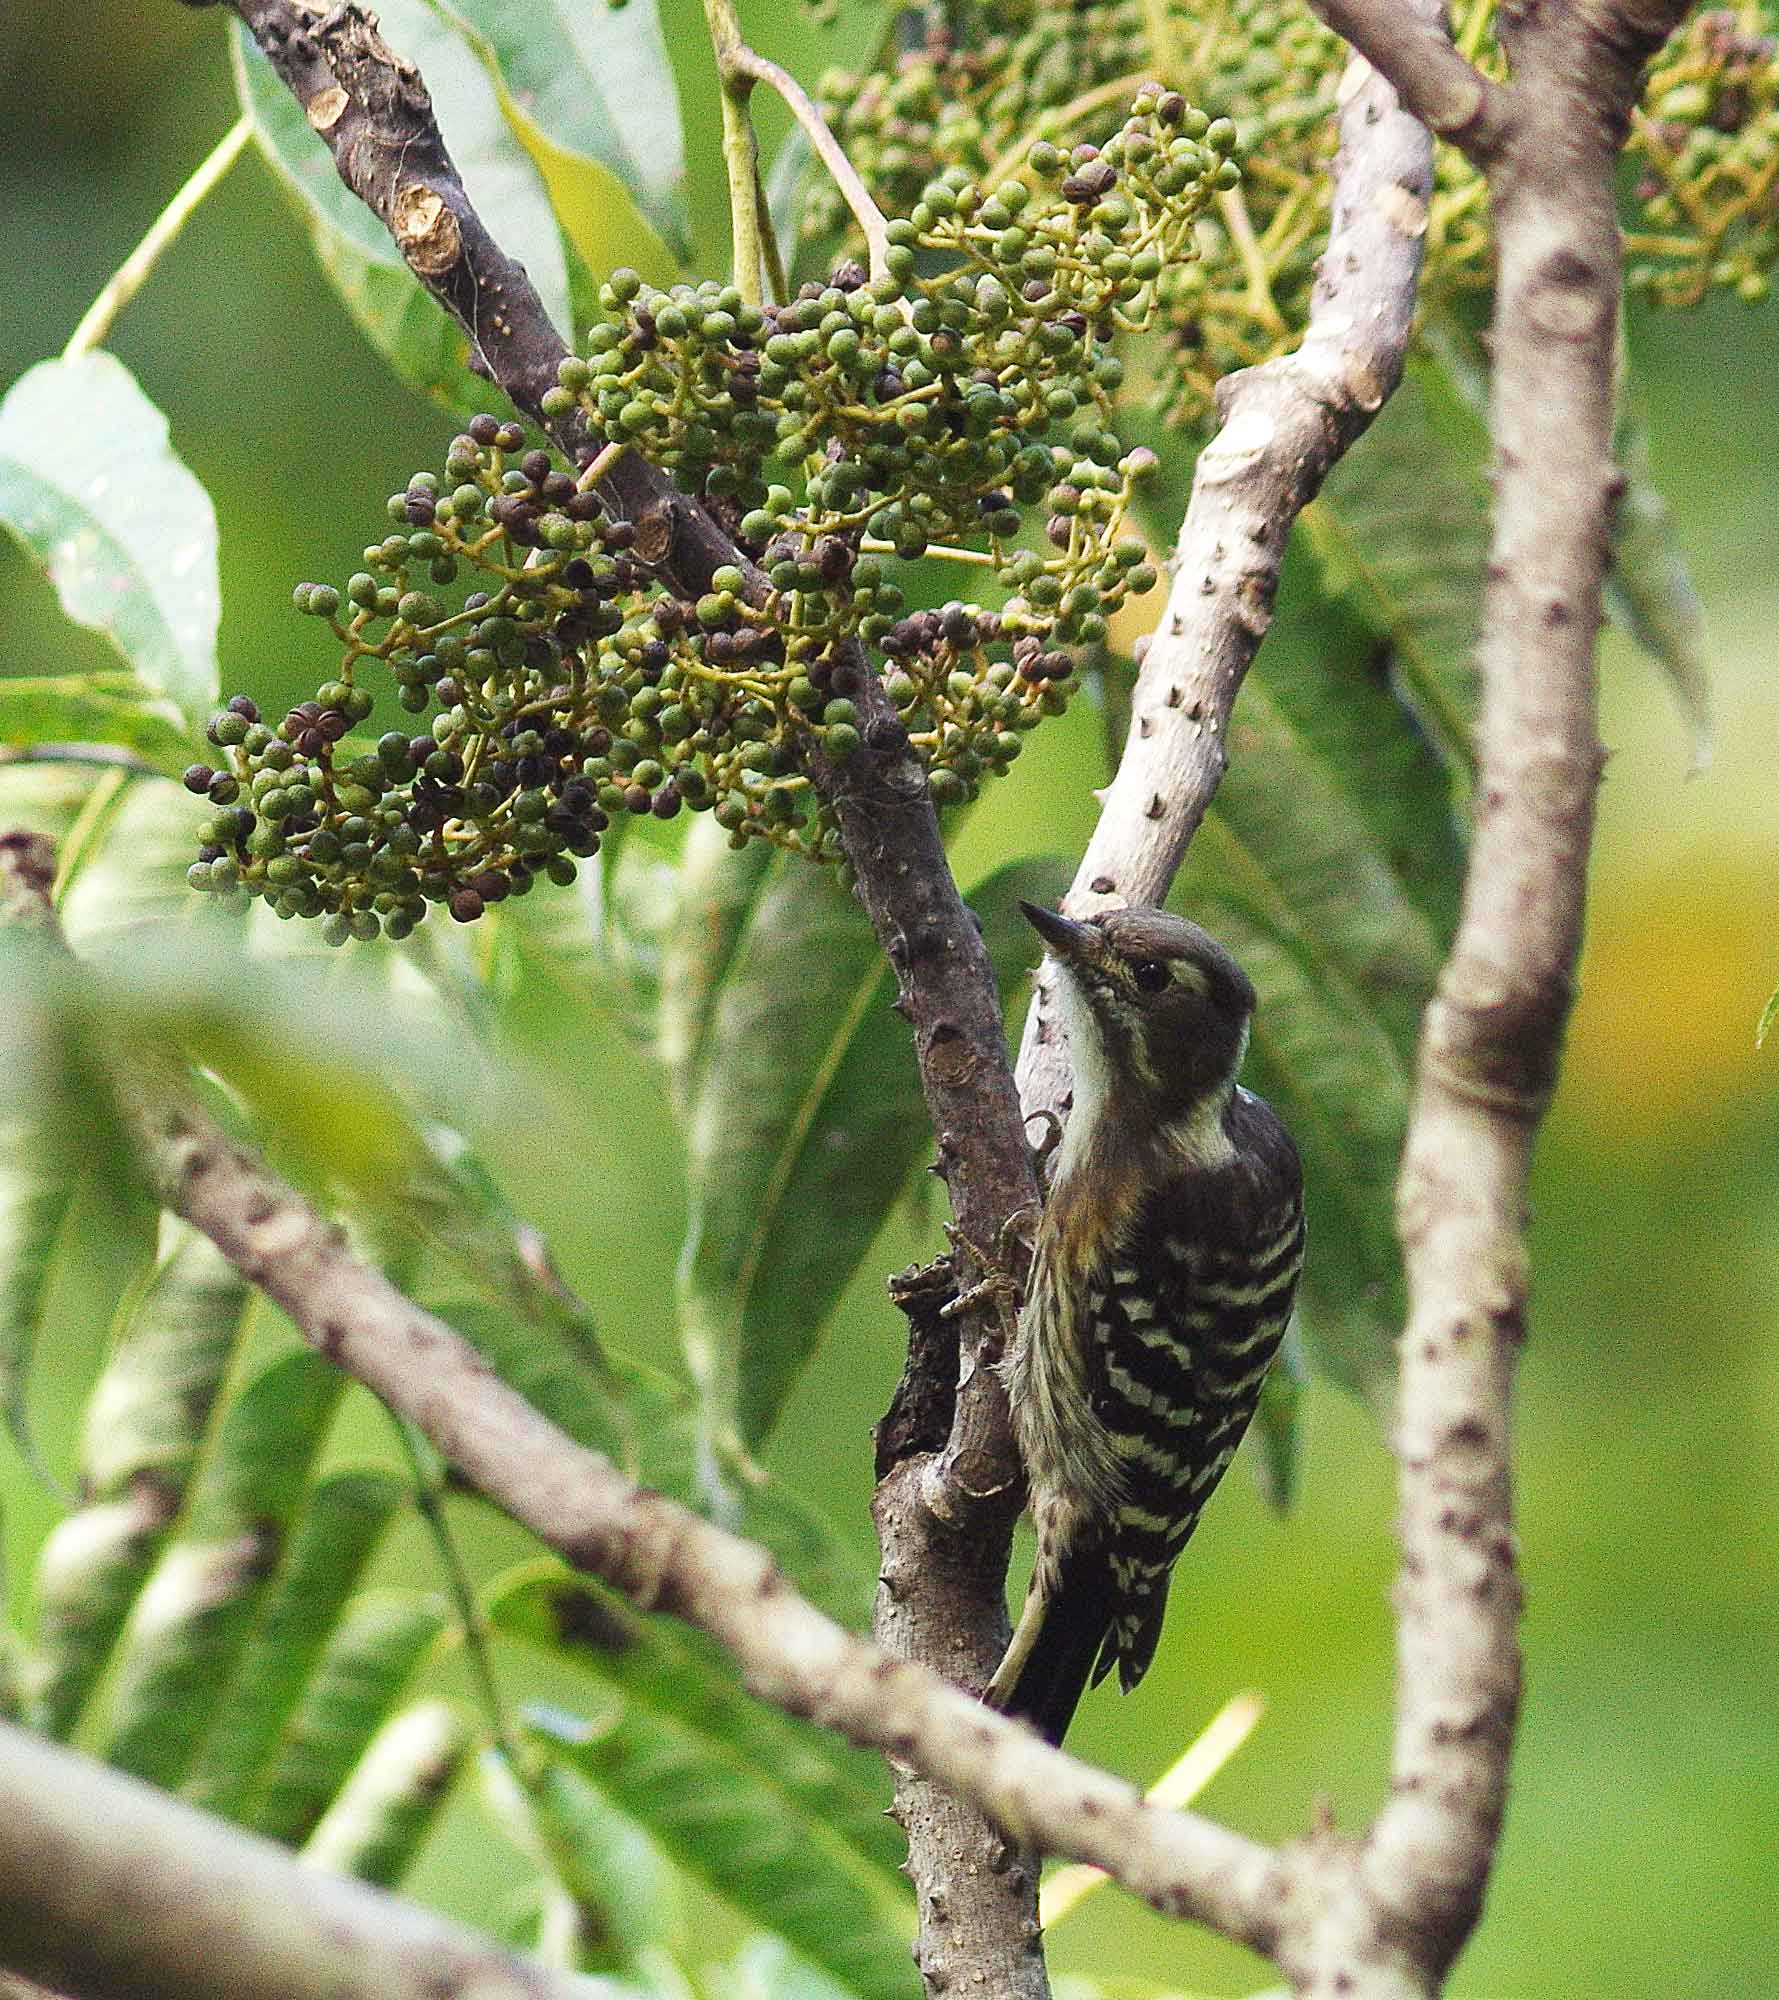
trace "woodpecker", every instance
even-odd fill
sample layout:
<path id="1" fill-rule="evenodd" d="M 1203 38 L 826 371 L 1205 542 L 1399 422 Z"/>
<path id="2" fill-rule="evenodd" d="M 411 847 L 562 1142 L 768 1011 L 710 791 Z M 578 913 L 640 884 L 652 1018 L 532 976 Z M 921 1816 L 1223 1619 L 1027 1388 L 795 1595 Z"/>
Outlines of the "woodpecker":
<path id="1" fill-rule="evenodd" d="M 1199 926 L 1151 907 L 1110 910 L 1083 922 L 1022 903 L 1053 961 L 1074 1076 L 1072 1109 L 1060 1143 L 1015 1336 L 1003 1367 L 1037 1535 L 1037 1560 L 1021 1618 L 985 1698 L 1060 1742 L 1083 1691 L 1116 1666 L 1125 1692 L 1147 1671 L 1159 1638 L 1171 1569 L 1243 1436 L 1291 1314 L 1304 1242 L 1300 1163 L 1293 1141 L 1269 1105 L 1237 1085 L 1256 995 L 1236 960 Z"/>

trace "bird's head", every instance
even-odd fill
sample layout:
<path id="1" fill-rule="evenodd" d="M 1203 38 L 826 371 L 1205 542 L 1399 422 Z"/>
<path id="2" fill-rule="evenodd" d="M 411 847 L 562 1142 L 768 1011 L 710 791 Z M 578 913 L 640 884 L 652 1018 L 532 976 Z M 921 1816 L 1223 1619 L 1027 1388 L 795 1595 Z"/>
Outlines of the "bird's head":
<path id="1" fill-rule="evenodd" d="M 1105 1102 L 1170 1123 L 1227 1100 L 1245 1052 L 1256 995 L 1246 974 L 1225 948 L 1195 923 L 1146 906 L 1110 909 L 1081 922 L 1040 906 L 1022 902 L 1022 911 L 1040 935 L 1060 975 L 1058 982 L 1075 1070 L 1077 1113 Z"/>

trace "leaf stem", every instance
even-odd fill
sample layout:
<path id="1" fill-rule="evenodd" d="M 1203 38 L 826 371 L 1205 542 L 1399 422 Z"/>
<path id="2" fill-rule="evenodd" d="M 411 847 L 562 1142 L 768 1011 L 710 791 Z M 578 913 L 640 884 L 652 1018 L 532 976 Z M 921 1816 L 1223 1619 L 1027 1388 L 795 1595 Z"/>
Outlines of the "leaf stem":
<path id="1" fill-rule="evenodd" d="M 871 280 L 887 278 L 887 220 L 829 126 L 806 91 L 788 72 L 738 39 L 727 52 L 719 50 L 719 64 L 727 78 L 731 74 L 765 83 L 783 100 L 840 191 L 866 239 Z M 707 4 L 725 5 L 725 0 L 707 0 Z"/>
<path id="2" fill-rule="evenodd" d="M 732 229 L 732 280 L 746 303 L 757 307 L 764 303 L 762 219 L 764 213 L 756 136 L 748 106 L 756 76 L 739 57 L 747 54 L 733 0 L 704 0 L 704 13 L 714 49 L 721 87 L 722 152 L 728 184 Z"/>
<path id="3" fill-rule="evenodd" d="M 102 345 L 119 315 L 142 287 L 161 256 L 181 232 L 189 218 L 226 175 L 251 137 L 250 119 L 244 114 L 175 194 L 128 257 L 101 290 L 73 332 L 62 354 L 65 360 L 75 359 Z"/>

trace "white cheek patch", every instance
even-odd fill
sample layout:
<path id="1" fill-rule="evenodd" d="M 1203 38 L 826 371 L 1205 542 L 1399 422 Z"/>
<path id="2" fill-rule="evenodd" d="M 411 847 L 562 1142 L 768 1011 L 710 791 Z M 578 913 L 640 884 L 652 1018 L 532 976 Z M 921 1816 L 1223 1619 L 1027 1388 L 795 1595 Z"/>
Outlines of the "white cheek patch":
<path id="1" fill-rule="evenodd" d="M 1171 966 L 1172 976 L 1175 982 L 1186 991 L 1200 997 L 1207 997 L 1209 990 L 1208 983 L 1204 974 L 1195 964 L 1185 960 L 1174 960 Z"/>

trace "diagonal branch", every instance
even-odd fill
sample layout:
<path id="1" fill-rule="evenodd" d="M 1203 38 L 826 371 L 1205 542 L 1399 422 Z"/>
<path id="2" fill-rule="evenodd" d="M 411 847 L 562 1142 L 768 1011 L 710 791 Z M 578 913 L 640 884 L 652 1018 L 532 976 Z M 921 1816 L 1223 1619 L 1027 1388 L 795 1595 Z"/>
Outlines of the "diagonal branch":
<path id="1" fill-rule="evenodd" d="M 1064 907 L 1079 915 L 1109 904 L 1161 904 L 1227 766 L 1227 728 L 1240 685 L 1267 631 L 1292 523 L 1400 381 L 1412 325 L 1432 178 L 1431 144 L 1424 126 L 1399 108 L 1391 86 L 1361 61 L 1346 72 L 1330 239 L 1321 261 L 1305 338 L 1293 353 L 1225 379 L 1216 392 L 1223 425 L 1199 455 L 1189 506 L 1176 543 L 1170 597 L 1140 666 L 1124 753 Z M 1020 1054 L 1019 1077 L 1027 1113 L 1062 1109 L 1069 1091 L 1066 1043 L 1043 972 Z M 1417 0 L 1417 17 L 1433 19 L 1438 7 Z"/>
<path id="2" fill-rule="evenodd" d="M 1095 1863 L 1163 1911 L 1196 1917 L 1263 1950 L 1276 1942 L 1285 1881 L 1272 1851 L 1193 1815 L 1147 1806 L 1133 1787 L 1053 1749 L 923 1665 L 897 1659 L 840 1627 L 793 1591 L 766 1552 L 636 1483 L 600 1454 L 577 1443 L 499 1378 L 455 1329 L 413 1303 L 256 1154 L 224 1131 L 191 1092 L 181 1068 L 161 1053 L 132 1047 L 109 1052 L 118 1101 L 137 1133 L 161 1197 L 284 1311 L 307 1342 L 423 1432 L 463 1477 L 572 1565 L 611 1584 L 644 1610 L 663 1610 L 699 1627 L 727 1648 L 755 1693 L 924 1772 L 980 1808 L 1012 1843 Z M 49 896 L 55 856 L 43 836 L 0 832 L 0 924 L 28 925 L 61 946 Z"/>
<path id="3" fill-rule="evenodd" d="M 0 2000 L 54 2000 L 63 1993 L 85 2000 L 576 2000 L 585 1983 L 549 1971 L 403 1899 L 301 1863 L 287 1851 L 92 1760 L 0 1721 L 0 1963 L 56 1990 L 0 1975 Z"/>

